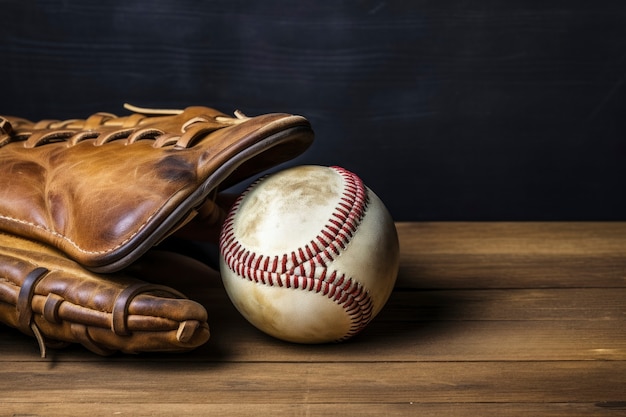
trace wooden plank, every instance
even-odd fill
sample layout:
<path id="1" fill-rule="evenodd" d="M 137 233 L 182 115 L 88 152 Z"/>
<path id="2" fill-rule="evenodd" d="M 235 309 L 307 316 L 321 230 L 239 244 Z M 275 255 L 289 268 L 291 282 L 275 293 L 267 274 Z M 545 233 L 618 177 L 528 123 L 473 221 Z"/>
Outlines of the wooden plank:
<path id="1" fill-rule="evenodd" d="M 598 255 L 619 255 L 625 253 L 626 229 L 626 222 L 399 222 L 395 224 L 403 247 L 413 248 L 420 252 L 436 253 L 495 254 L 512 254 L 523 253 L 529 255 L 545 255 L 574 254 L 583 255 L 591 253 Z"/>
<path id="2" fill-rule="evenodd" d="M 401 243 L 401 266 L 398 278 L 398 287 L 405 288 L 543 288 L 566 287 L 626 287 L 626 222 L 584 222 L 580 223 L 552 222 L 545 223 L 537 222 L 457 222 L 405 223 L 399 222 L 397 228 Z"/>
<path id="3" fill-rule="evenodd" d="M 488 362 L 401 363 L 333 362 L 301 363 L 232 363 L 225 367 L 222 363 L 193 361 L 188 363 L 154 362 L 105 362 L 89 364 L 32 362 L 3 364 L 0 382 L 0 404 L 48 403 L 169 404 L 238 404 L 266 404 L 270 399 L 273 404 L 321 403 L 350 404 L 419 403 L 492 403 L 549 402 L 594 403 L 626 400 L 626 361 Z"/>
<path id="4" fill-rule="evenodd" d="M 609 402 L 533 403 L 427 403 L 406 402 L 400 403 L 353 404 L 302 403 L 292 404 L 280 404 L 264 403 L 260 404 L 232 403 L 220 403 L 200 404 L 185 402 L 168 404 L 158 403 L 146 403 L 134 404 L 130 403 L 116 404 L 99 402 L 84 402 L 44 403 L 21 403 L 1 404 L 4 413 L 18 417 L 36 417 L 40 416 L 55 417 L 89 416 L 93 417 L 126 416 L 184 416 L 188 417 L 223 416 L 253 417 L 264 416 L 280 417 L 285 416 L 300 416 L 381 417 L 404 417 L 408 416 L 435 417 L 497 416 L 501 417 L 526 416 L 558 417 L 589 416 L 612 416 L 621 411 L 626 410 L 626 402 L 613 401 Z"/>
<path id="5" fill-rule="evenodd" d="M 104 359 L 78 346 L 50 352 L 47 359 L 39 359 L 35 340 L 5 326 L 0 326 L 0 409 L 9 415 L 223 415 L 412 415 L 429 416 L 492 415 L 505 416 L 528 415 L 566 416 L 577 415 L 616 415 L 626 410 L 626 291 L 621 258 L 625 247 L 622 225 L 558 224 L 399 224 L 403 255 L 400 283 L 384 309 L 363 333 L 347 343 L 313 346 L 284 343 L 258 332 L 241 317 L 227 298 L 216 273 L 203 282 L 182 278 L 165 283 L 192 295 L 208 308 L 212 337 L 208 344 L 189 354 L 115 355 Z"/>
<path id="6" fill-rule="evenodd" d="M 183 354 L 163 354 L 119 355 L 102 358 L 76 346 L 57 350 L 49 349 L 47 359 L 39 359 L 36 341 L 15 331 L 0 332 L 2 339 L 0 364 L 24 361 L 58 363 L 72 361 L 92 362 L 111 361 L 128 362 L 157 360 L 163 362 L 184 362 L 207 361 L 226 363 L 246 362 L 363 361 L 377 362 L 472 361 L 496 360 L 500 361 L 591 360 L 626 360 L 626 330 L 623 321 L 471 321 L 462 322 L 378 322 L 363 334 L 350 341 L 341 344 L 321 345 L 300 345 L 282 342 L 265 335 L 242 321 L 240 327 L 214 325 L 212 339 L 204 346 L 195 351 Z"/>
<path id="7" fill-rule="evenodd" d="M 306 358 L 313 360 L 433 361 L 452 360 L 545 360 L 626 359 L 626 289 L 612 289 L 486 290 L 430 291 L 396 291 L 385 308 L 363 333 L 347 343 L 336 345 L 309 346 L 284 343 L 263 334 L 248 324 L 234 308 L 223 291 L 216 289 L 201 298 L 208 308 L 212 335 L 207 345 L 196 352 L 182 355 L 162 355 L 162 360 L 184 361 L 203 360 L 228 361 L 300 361 Z M 0 330 L 0 362 L 20 360 L 38 360 L 35 340 L 3 326 Z M 73 360 L 96 361 L 101 359 L 95 355 L 82 353 L 80 349 L 63 349 L 49 352 L 54 361 Z"/>
<path id="8" fill-rule="evenodd" d="M 626 288 L 613 288 L 609 289 L 597 288 L 571 289 L 510 289 L 476 290 L 396 290 L 391 296 L 387 304 L 376 319 L 390 322 L 401 321 L 457 321 L 480 320 L 514 320 L 518 321 L 561 320 L 571 321 L 580 320 L 617 320 L 623 323 L 626 319 Z"/>
<path id="9" fill-rule="evenodd" d="M 398 288 L 430 289 L 451 288 L 449 289 L 504 288 L 573 288 L 626 287 L 624 276 L 626 269 L 626 259 L 624 255 L 611 257 L 590 255 L 584 256 L 574 255 L 570 256 L 514 255 L 481 255 L 453 254 L 447 255 L 420 253 L 412 256 L 410 261 L 405 259 L 400 269 L 397 282 Z"/>

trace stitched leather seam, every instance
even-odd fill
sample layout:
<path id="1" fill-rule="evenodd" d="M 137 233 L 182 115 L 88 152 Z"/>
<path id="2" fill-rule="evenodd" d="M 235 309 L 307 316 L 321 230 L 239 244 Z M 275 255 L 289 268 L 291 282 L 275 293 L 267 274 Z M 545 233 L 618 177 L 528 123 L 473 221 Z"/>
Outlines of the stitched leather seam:
<path id="1" fill-rule="evenodd" d="M 65 235 L 59 233 L 46 227 L 24 220 L 11 217 L 10 216 L 0 215 L 0 220 L 4 220 L 21 224 L 41 230 L 51 235 L 62 239 L 73 247 L 78 251 L 85 254 L 93 254 L 97 255 L 110 253 L 120 248 L 130 241 L 149 223 L 156 213 L 154 213 L 148 217 L 146 221 L 139 226 L 136 231 L 127 238 L 115 246 L 105 250 L 95 251 L 91 251 L 84 249 L 71 239 Z"/>

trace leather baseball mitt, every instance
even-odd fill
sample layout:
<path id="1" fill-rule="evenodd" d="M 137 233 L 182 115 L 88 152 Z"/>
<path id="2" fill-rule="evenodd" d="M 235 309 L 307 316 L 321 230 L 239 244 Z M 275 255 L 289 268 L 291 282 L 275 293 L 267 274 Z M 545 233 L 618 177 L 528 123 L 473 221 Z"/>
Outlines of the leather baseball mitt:
<path id="1" fill-rule="evenodd" d="M 18 117 L 0 116 L 0 321 L 36 337 L 43 355 L 47 346 L 77 342 L 97 353 L 153 351 L 183 351 L 195 348 L 209 339 L 206 309 L 169 286 L 150 284 L 159 275 L 168 275 L 170 283 L 184 275 L 205 279 L 211 273 L 184 256 L 150 256 L 149 250 L 175 232 L 216 243 L 228 203 L 222 203 L 222 190 L 297 156 L 309 147 L 313 139 L 312 127 L 304 117 L 280 113 L 248 117 L 236 111 L 233 117 L 208 107 L 190 107 L 180 111 L 141 109 L 129 106 L 132 114 L 120 117 L 106 113 L 97 113 L 85 119 L 29 121 Z M 148 271 L 148 281 L 142 278 L 141 271 Z"/>
<path id="2" fill-rule="evenodd" d="M 216 240 L 224 211 L 215 204 L 215 197 L 221 190 L 297 156 L 306 150 L 313 141 L 311 125 L 304 117 L 280 113 L 248 117 L 236 111 L 235 118 L 208 107 L 189 107 L 182 111 L 140 109 L 128 106 L 134 113 L 121 117 L 106 113 L 97 113 L 86 119 L 29 121 L 18 117 L 0 116 L 0 231 L 52 245 L 86 268 L 96 272 L 115 272 L 127 266 L 156 244 L 185 225 L 197 233 L 206 229 L 206 235 Z"/>
<path id="3" fill-rule="evenodd" d="M 177 278 L 186 275 L 188 279 L 207 279 L 208 266 L 179 254 L 145 256 L 123 272 L 102 275 L 86 270 L 57 250 L 45 245 L 15 236 L 0 233 L 0 321 L 38 339 L 42 357 L 46 355 L 46 346 L 59 347 L 69 343 L 79 343 L 97 354 L 108 355 L 118 351 L 129 353 L 158 351 L 173 352 L 189 351 L 205 343 L 209 338 L 206 309 L 174 289 L 162 284 L 152 284 L 141 279 L 143 271 L 149 271 L 150 278 L 166 282 L 175 282 Z"/>

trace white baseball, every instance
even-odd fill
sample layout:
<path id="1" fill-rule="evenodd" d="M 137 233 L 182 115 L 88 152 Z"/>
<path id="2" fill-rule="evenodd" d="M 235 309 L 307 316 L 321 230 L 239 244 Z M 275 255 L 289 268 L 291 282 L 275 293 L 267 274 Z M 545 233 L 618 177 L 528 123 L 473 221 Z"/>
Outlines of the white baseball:
<path id="1" fill-rule="evenodd" d="M 394 222 L 381 200 L 354 174 L 340 167 L 298 166 L 265 177 L 250 186 L 239 198 L 230 211 L 221 232 L 220 243 L 220 268 L 225 289 L 236 308 L 249 322 L 267 334 L 286 341 L 302 343 L 320 343 L 346 340 L 363 330 L 387 302 L 396 281 L 399 261 L 399 244 Z"/>

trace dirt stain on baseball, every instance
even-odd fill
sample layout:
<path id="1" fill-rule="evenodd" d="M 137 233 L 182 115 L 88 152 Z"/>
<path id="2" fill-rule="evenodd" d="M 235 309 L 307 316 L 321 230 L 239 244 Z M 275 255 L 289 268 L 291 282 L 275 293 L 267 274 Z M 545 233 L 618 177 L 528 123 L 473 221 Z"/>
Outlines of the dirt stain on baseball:
<path id="1" fill-rule="evenodd" d="M 293 171 L 298 175 L 289 178 L 282 187 L 282 193 L 286 196 L 290 196 L 292 201 L 298 201 L 302 206 L 309 207 L 314 205 L 321 206 L 329 205 L 332 199 L 336 200 L 340 186 L 340 178 L 333 170 L 320 170 L 319 167 L 302 166 L 297 168 Z M 336 181 L 331 181 L 333 176 Z"/>
<path id="2" fill-rule="evenodd" d="M 334 210 L 341 198 L 344 186 L 342 177 L 332 169 L 315 166 L 301 166 L 276 173 L 266 178 L 250 189 L 241 204 L 235 226 L 242 242 L 246 245 L 270 251 L 274 249 L 278 252 L 285 250 L 285 235 L 294 240 L 289 247 L 303 246 L 316 236 L 331 217 Z M 262 236 L 263 242 L 259 241 Z"/>

